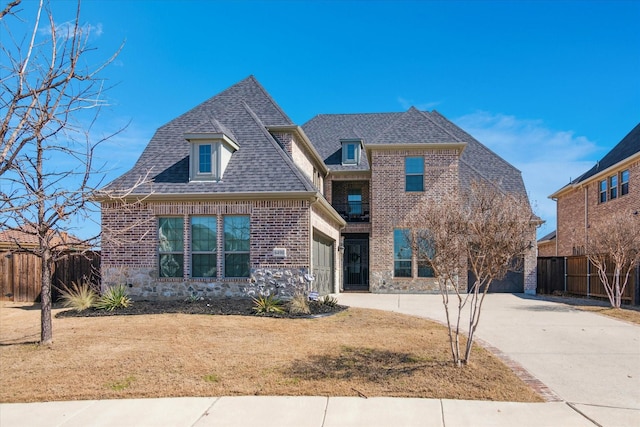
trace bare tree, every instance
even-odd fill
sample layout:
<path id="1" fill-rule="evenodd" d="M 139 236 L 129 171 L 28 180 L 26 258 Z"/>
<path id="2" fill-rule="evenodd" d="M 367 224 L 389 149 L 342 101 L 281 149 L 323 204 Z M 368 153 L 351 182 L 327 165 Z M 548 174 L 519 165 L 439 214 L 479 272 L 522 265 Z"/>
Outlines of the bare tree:
<path id="1" fill-rule="evenodd" d="M 631 274 L 640 263 L 640 219 L 637 214 L 635 215 L 627 211 L 619 211 L 613 213 L 600 221 L 591 224 L 587 242 L 587 257 L 597 270 L 600 280 L 604 287 L 612 307 L 620 309 L 623 295 Z"/>
<path id="2" fill-rule="evenodd" d="M 456 195 L 455 190 L 444 196 L 436 203 L 425 203 L 412 215 L 407 224 L 411 229 L 411 241 L 419 262 L 424 262 L 433 269 L 442 297 L 446 315 L 452 358 L 458 367 L 469 362 L 474 336 L 479 323 L 484 299 L 492 282 L 503 278 L 509 270 L 519 270 L 522 257 L 531 246 L 536 220 L 526 197 L 505 193 L 496 184 L 485 182 L 472 182 L 469 188 Z M 464 310 L 468 310 L 467 337 L 463 352 L 461 346 L 461 339 Z M 469 269 L 476 279 L 466 290 L 460 278 L 466 276 Z M 450 304 L 454 300 L 457 310 L 453 319 Z"/>
<path id="3" fill-rule="evenodd" d="M 80 24 L 80 1 L 78 1 L 74 20 L 61 27 L 56 23 L 48 1 L 40 0 L 35 18 L 23 20 L 18 16 L 20 1 L 13 1 L 7 4 L 0 16 L 2 47 L 0 82 L 1 122 L 0 175 L 2 182 L 0 189 L 0 213 L 3 217 L 1 228 L 18 230 L 34 235 L 39 243 L 38 248 L 29 250 L 42 259 L 41 323 L 41 344 L 52 344 L 51 300 L 52 268 L 57 258 L 65 255 L 59 249 L 64 243 L 63 234 L 70 229 L 70 220 L 87 217 L 92 209 L 96 209 L 94 198 L 103 176 L 102 170 L 94 165 L 94 155 L 98 146 L 114 134 L 94 140 L 91 132 L 104 101 L 104 81 L 97 74 L 114 59 L 115 55 L 93 67 L 86 66 L 89 47 L 90 28 Z M 79 243 L 89 247 L 96 242 L 93 238 Z M 20 26 L 27 26 L 22 33 Z"/>

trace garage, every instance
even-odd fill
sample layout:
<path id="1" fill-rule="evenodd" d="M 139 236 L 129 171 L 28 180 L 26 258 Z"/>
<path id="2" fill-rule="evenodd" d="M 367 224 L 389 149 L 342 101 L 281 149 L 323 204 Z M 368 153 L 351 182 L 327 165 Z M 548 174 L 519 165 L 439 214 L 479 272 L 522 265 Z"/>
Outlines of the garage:
<path id="1" fill-rule="evenodd" d="M 321 295 L 333 293 L 334 289 L 334 241 L 318 232 L 314 231 L 313 237 L 312 254 L 312 271 L 315 278 L 313 288 Z"/>

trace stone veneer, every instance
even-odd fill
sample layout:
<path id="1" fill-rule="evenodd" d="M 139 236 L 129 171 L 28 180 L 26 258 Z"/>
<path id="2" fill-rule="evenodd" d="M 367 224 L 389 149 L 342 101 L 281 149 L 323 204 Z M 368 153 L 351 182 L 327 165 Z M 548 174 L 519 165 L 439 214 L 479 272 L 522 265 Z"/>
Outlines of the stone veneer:
<path id="1" fill-rule="evenodd" d="M 184 299 L 194 296 L 208 298 L 252 297 L 271 295 L 283 299 L 289 299 L 299 293 L 307 294 L 313 290 L 313 278 L 305 267 L 299 268 L 265 267 L 252 269 L 250 278 L 242 281 L 188 280 L 178 282 L 174 281 L 162 281 L 154 278 L 156 270 L 141 269 L 122 267 L 124 268 L 105 268 L 102 273 L 111 279 L 102 283 L 104 288 L 118 284 L 123 284 L 127 286 L 129 295 L 135 300 L 169 300 Z"/>

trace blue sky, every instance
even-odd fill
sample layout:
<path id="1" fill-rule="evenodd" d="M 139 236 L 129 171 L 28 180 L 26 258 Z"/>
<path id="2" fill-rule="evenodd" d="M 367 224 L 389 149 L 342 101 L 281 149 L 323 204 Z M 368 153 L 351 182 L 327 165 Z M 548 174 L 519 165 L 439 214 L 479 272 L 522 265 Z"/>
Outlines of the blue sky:
<path id="1" fill-rule="evenodd" d="M 154 132 L 161 125 L 253 73 L 294 122 L 301 125 L 318 113 L 343 113 L 404 111 L 411 106 L 440 112 L 522 171 L 533 206 L 546 223 L 539 231 L 539 237 L 555 229 L 555 204 L 548 196 L 588 169 L 640 122 L 640 1 L 279 1 L 201 1 L 85 0 L 82 5 L 82 23 L 93 28 L 91 62 L 107 58 L 124 42 L 122 53 L 102 74 L 113 87 L 107 93 L 110 105 L 101 117 L 100 129 L 108 133 L 130 122 L 128 128 L 102 148 L 99 157 L 109 163 L 108 182 L 131 167 Z M 58 24 L 71 19 L 76 3 L 64 0 L 53 0 L 53 11 Z M 98 227 L 87 224 L 75 233 L 85 237 Z M 36 1 L 27 0 L 22 16 L 28 19 Z"/>

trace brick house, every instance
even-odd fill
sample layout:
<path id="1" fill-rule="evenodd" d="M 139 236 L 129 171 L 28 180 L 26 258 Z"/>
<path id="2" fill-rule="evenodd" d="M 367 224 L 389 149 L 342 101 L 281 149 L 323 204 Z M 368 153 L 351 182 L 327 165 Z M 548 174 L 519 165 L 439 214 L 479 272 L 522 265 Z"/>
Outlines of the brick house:
<path id="1" fill-rule="evenodd" d="M 133 297 L 166 298 L 184 297 L 195 293 L 207 296 L 253 295 L 262 291 L 287 296 L 301 288 L 323 294 L 348 290 L 377 292 L 431 292 L 438 288 L 429 270 L 418 266 L 397 225 L 418 203 L 433 202 L 456 182 L 464 185 L 477 178 L 499 182 L 505 191 L 526 194 L 521 173 L 438 113 L 411 109 L 402 113 L 318 115 L 301 127 L 294 124 L 252 75 L 159 128 L 133 168 L 104 189 L 110 193 L 133 187 L 146 173 L 151 179 L 126 194 L 127 203 L 106 197 L 102 199 L 102 276 L 105 284 L 128 283 Z M 507 290 L 535 292 L 535 247 L 525 258 L 525 272 Z"/>
<path id="2" fill-rule="evenodd" d="M 591 224 L 599 222 L 614 211 L 626 210 L 639 215 L 640 209 L 640 124 L 637 124 L 620 142 L 589 170 L 569 184 L 549 196 L 557 202 L 557 230 L 554 241 L 555 247 L 550 251 L 545 252 L 545 256 L 564 256 L 581 255 L 585 253 L 586 242 Z"/>

